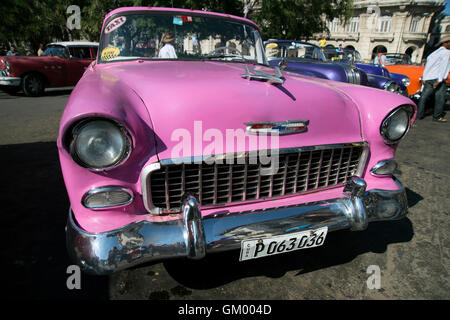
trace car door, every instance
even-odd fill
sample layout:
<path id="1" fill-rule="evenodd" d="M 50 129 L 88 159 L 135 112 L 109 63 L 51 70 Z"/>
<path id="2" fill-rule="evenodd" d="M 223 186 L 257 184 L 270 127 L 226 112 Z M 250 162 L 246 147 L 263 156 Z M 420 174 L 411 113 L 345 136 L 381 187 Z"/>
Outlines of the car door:
<path id="1" fill-rule="evenodd" d="M 58 45 L 50 45 L 45 49 L 45 55 L 35 58 L 36 64 L 35 69 L 44 75 L 48 81 L 50 86 L 64 86 L 67 80 L 67 63 L 68 53 L 65 47 Z"/>
<path id="2" fill-rule="evenodd" d="M 89 46 L 74 46 L 70 47 L 69 46 L 70 58 L 68 61 L 68 85 L 76 85 L 76 84 L 82 76 L 85 71 L 89 65 L 93 60 L 91 50 Z"/>

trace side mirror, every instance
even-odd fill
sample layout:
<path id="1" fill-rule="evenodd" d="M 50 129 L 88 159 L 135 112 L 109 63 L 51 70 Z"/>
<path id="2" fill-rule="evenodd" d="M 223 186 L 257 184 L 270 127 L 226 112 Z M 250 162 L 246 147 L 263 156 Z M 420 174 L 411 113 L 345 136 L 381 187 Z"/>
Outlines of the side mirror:
<path id="1" fill-rule="evenodd" d="M 286 59 L 285 58 L 281 58 L 283 59 L 279 62 L 278 67 L 282 70 L 286 70 L 288 66 L 288 63 Z"/>

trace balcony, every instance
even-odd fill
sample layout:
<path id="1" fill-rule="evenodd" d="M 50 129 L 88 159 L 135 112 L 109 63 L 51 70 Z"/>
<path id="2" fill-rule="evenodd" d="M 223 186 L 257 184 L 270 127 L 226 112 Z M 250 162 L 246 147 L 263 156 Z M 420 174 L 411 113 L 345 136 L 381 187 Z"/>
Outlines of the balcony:
<path id="1" fill-rule="evenodd" d="M 359 32 L 353 33 L 348 32 L 344 33 L 339 32 L 335 33 L 332 33 L 329 38 L 329 40 L 344 41 L 358 41 L 360 37 L 360 36 Z"/>
<path id="2" fill-rule="evenodd" d="M 427 33 L 419 32 L 406 32 L 404 33 L 403 34 L 403 40 L 405 43 L 410 42 L 426 42 L 427 40 Z"/>
<path id="3" fill-rule="evenodd" d="M 371 34 L 370 39 L 371 42 L 380 41 L 385 41 L 392 42 L 394 39 L 394 33 L 388 33 L 376 32 Z"/>

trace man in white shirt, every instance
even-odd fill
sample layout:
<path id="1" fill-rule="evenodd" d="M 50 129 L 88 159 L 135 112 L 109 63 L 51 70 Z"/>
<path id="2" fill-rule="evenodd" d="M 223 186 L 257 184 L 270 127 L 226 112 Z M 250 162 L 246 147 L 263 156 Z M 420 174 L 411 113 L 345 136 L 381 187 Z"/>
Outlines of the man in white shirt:
<path id="1" fill-rule="evenodd" d="M 424 86 L 423 91 L 418 106 L 418 112 L 417 119 L 423 119 L 425 106 L 427 99 L 434 94 L 435 98 L 433 118 L 433 121 L 444 123 L 448 121 L 444 117 L 445 113 L 443 111 L 446 100 L 446 81 L 450 68 L 450 36 L 444 36 L 438 44 L 440 47 L 428 56 L 425 67 L 422 79 Z"/>
<path id="2" fill-rule="evenodd" d="M 177 59 L 177 55 L 174 48 L 173 43 L 175 39 L 174 34 L 170 32 L 163 35 L 162 41 L 165 45 L 161 48 L 158 54 L 159 59 L 160 58 L 169 59 Z"/>

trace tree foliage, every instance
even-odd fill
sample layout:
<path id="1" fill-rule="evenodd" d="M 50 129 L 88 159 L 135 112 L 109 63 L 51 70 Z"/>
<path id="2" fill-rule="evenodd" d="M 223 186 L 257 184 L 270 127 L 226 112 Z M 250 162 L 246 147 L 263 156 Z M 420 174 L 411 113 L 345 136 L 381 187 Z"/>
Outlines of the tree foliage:
<path id="1" fill-rule="evenodd" d="M 110 11 L 116 8 L 126 6 L 142 6 L 171 7 L 213 11 L 235 15 L 244 16 L 244 4 L 249 4 L 248 17 L 258 23 L 262 28 L 264 38 L 271 38 L 296 39 L 308 37 L 317 32 L 322 32 L 327 28 L 323 16 L 329 21 L 336 17 L 344 18 L 348 17 L 351 11 L 352 0 L 192 0 L 2 0 L 2 10 L 0 10 L 0 42 L 5 47 L 12 43 L 30 46 L 35 53 L 40 43 L 62 40 L 85 39 L 93 41 L 98 41 L 104 17 Z M 81 29 L 68 30 L 67 25 L 67 20 L 69 16 L 66 9 L 71 5 L 78 5 L 81 10 Z"/>
<path id="2" fill-rule="evenodd" d="M 327 31 L 327 21 L 331 21 L 335 18 L 339 18 L 346 23 L 352 12 L 352 8 L 353 0 L 261 0 L 260 7 L 254 6 L 253 10 L 249 13 L 249 17 L 261 26 L 263 35 L 265 39 L 271 38 L 282 39 L 303 39 L 311 37 L 315 33 Z"/>

